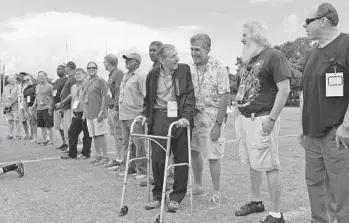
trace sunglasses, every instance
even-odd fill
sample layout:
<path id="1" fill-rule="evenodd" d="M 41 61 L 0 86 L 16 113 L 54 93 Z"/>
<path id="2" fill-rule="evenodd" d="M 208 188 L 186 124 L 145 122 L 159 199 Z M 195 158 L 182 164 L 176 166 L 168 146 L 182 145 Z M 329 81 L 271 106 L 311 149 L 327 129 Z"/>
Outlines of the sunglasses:
<path id="1" fill-rule="evenodd" d="M 25 82 L 29 82 L 31 80 L 29 79 L 24 79 Z"/>
<path id="2" fill-rule="evenodd" d="M 319 19 L 326 17 L 327 16 L 319 16 L 321 17 L 307 18 L 305 20 L 306 25 L 308 25 L 313 22 Z"/>
<path id="3" fill-rule="evenodd" d="M 96 67 L 87 67 L 87 70 L 96 70 L 98 68 Z"/>

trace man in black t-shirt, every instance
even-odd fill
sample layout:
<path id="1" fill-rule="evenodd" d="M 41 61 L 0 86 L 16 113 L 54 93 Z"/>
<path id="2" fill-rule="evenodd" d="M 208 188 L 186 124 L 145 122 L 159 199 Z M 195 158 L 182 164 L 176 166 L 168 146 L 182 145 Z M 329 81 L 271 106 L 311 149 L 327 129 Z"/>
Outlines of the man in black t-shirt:
<path id="1" fill-rule="evenodd" d="M 349 35 L 340 32 L 337 26 L 339 21 L 339 17 L 337 11 L 334 6 L 328 3 L 323 3 L 312 9 L 305 20 L 304 27 L 308 36 L 309 40 L 318 42 L 318 47 L 314 48 L 306 61 L 303 72 L 302 87 L 304 100 L 301 104 L 302 124 L 302 133 L 299 140 L 305 151 L 305 161 L 306 165 L 305 176 L 310 200 L 311 212 L 312 218 L 314 222 L 328 222 L 349 223 L 349 114 L 348 110 L 349 92 Z"/>
<path id="2" fill-rule="evenodd" d="M 57 75 L 59 78 L 55 81 L 53 89 L 53 95 L 52 106 L 54 110 L 54 126 L 56 130 L 59 130 L 62 140 L 63 144 L 56 149 L 63 150 L 64 150 L 68 148 L 66 138 L 64 134 L 63 121 L 63 110 L 61 109 L 55 109 L 56 104 L 57 104 L 62 101 L 60 96 L 63 88 L 68 79 L 65 74 L 65 66 L 60 64 L 57 68 Z"/>
<path id="3" fill-rule="evenodd" d="M 244 46 L 242 57 L 243 65 L 239 74 L 239 80 L 238 91 L 236 97 L 236 103 L 238 115 L 235 122 L 236 133 L 239 149 L 239 153 L 241 161 L 249 166 L 252 189 L 252 200 L 234 213 L 238 216 L 245 216 L 253 213 L 262 212 L 265 210 L 261 195 L 262 174 L 266 172 L 272 205 L 270 209 L 271 211 L 263 223 L 285 223 L 284 219 L 280 209 L 280 205 L 281 201 L 280 197 L 281 189 L 280 166 L 278 146 L 278 137 L 280 125 L 280 120 L 279 115 L 284 107 L 290 91 L 290 70 L 288 62 L 283 54 L 276 50 L 271 48 L 266 35 L 266 30 L 260 22 L 249 22 L 244 25 L 242 42 Z"/>
<path id="4" fill-rule="evenodd" d="M 72 86 L 77 83 L 76 82 L 75 73 L 76 65 L 73 61 L 69 61 L 65 68 L 65 72 L 67 76 L 68 74 L 68 79 L 65 84 L 60 95 L 61 101 L 61 102 L 56 105 L 57 108 L 62 109 L 63 109 L 63 124 L 64 136 L 66 140 L 67 143 L 68 141 L 68 131 L 71 124 L 72 117 L 71 104 L 71 86 Z M 70 148 L 65 149 L 67 150 L 61 149 L 68 153 L 69 149 Z"/>

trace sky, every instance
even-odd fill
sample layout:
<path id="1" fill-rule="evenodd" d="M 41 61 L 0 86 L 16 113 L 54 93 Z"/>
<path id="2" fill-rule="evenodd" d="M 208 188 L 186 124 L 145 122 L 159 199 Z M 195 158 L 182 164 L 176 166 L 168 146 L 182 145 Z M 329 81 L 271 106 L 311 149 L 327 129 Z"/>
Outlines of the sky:
<path id="1" fill-rule="evenodd" d="M 156 40 L 175 45 L 179 54 L 180 62 L 187 63 L 192 63 L 190 52 L 190 37 L 197 33 L 202 32 L 209 34 L 212 40 L 211 55 L 219 60 L 227 66 L 234 67 L 236 57 L 240 56 L 242 48 L 241 39 L 243 22 L 254 20 L 262 21 L 267 27 L 272 44 L 277 45 L 305 35 L 302 25 L 310 8 L 324 2 L 313 0 L 189 0 L 137 0 L 127 1 L 105 0 L 92 1 L 80 0 L 13 0 L 2 2 L 0 18 L 0 54 L 1 64 L 6 66 L 6 74 L 12 74 L 23 71 L 36 75 L 39 70 L 45 70 L 50 77 L 56 77 L 56 66 L 71 60 L 84 69 L 89 61 L 98 62 L 100 75 L 106 77 L 107 73 L 103 66 L 103 58 L 108 53 L 116 54 L 119 59 L 119 68 L 125 70 L 125 63 L 121 55 L 133 52 L 140 53 L 142 57 L 141 72 L 147 72 L 151 64 L 148 54 L 148 48 L 151 41 Z M 344 11 L 349 8 L 349 0 L 329 0 L 337 8 L 340 18 L 339 27 L 342 31 L 349 33 L 349 14 Z"/>

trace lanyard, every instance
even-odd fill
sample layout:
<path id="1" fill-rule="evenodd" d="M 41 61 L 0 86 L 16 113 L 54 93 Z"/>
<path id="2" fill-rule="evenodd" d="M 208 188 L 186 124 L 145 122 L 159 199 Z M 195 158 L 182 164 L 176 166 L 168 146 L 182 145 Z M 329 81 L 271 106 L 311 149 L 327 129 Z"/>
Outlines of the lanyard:
<path id="1" fill-rule="evenodd" d="M 204 79 L 205 73 L 207 68 L 207 64 L 206 64 L 203 72 L 201 76 L 201 80 L 200 82 L 199 68 L 197 64 L 196 66 L 197 76 L 198 82 L 199 94 L 201 94 L 201 89 Z"/>

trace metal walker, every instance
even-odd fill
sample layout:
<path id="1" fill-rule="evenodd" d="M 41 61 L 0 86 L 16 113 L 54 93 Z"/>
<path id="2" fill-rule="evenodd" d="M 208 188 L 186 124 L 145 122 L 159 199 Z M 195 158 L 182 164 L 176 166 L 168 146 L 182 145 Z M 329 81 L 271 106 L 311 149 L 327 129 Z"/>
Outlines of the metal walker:
<path id="1" fill-rule="evenodd" d="M 157 144 L 166 152 L 165 165 L 164 178 L 162 192 L 162 196 L 160 210 L 160 214 L 158 214 L 155 220 L 156 223 L 164 223 L 164 210 L 166 194 L 166 183 L 169 169 L 174 167 L 183 166 L 188 166 L 188 172 L 189 183 L 188 187 L 190 196 L 190 214 L 192 214 L 193 204 L 193 191 L 192 180 L 191 157 L 191 151 L 190 142 L 191 140 L 190 129 L 189 125 L 187 128 L 188 144 L 188 163 L 180 163 L 169 165 L 170 150 L 171 142 L 171 134 L 173 126 L 177 125 L 179 122 L 173 122 L 169 127 L 167 136 L 160 136 L 150 135 L 146 134 L 147 132 L 147 125 L 145 125 L 145 134 L 140 134 L 133 133 L 134 127 L 136 123 L 141 121 L 141 117 L 139 116 L 134 119 L 134 120 L 131 126 L 130 133 L 125 172 L 122 193 L 120 207 L 120 211 L 119 216 L 127 215 L 128 211 L 128 206 L 124 204 L 127 183 L 128 177 L 128 168 L 130 163 L 139 160 L 145 159 L 147 162 L 147 201 L 150 202 L 150 174 L 151 168 L 150 166 L 151 162 L 150 141 L 151 141 Z M 145 139 L 146 143 L 145 144 L 147 151 L 146 157 L 141 157 L 130 159 L 132 145 L 135 140 Z M 154 139 L 160 139 L 167 140 L 167 147 L 165 148 L 157 141 Z M 132 138 L 136 137 L 136 139 Z"/>

